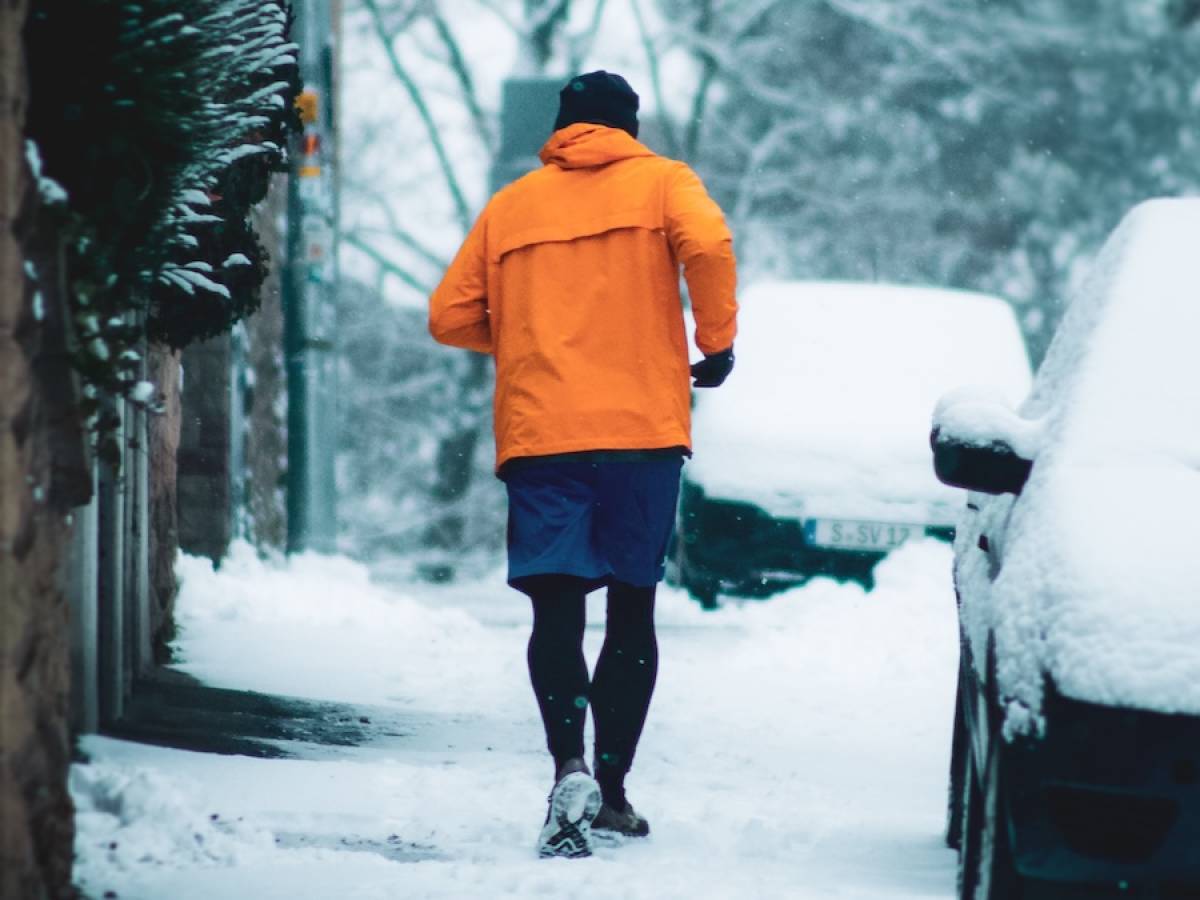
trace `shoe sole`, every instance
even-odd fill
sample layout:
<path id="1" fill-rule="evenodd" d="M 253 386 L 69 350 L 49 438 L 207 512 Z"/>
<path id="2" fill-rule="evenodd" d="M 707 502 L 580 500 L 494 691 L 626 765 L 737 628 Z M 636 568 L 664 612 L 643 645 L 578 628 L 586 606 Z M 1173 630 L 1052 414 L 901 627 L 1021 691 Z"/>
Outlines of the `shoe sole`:
<path id="1" fill-rule="evenodd" d="M 542 858 L 584 858 L 592 855 L 591 824 L 598 812 L 601 804 L 601 796 L 598 783 L 592 778 L 580 771 L 566 776 L 556 784 L 550 796 L 548 817 L 538 841 L 538 855 Z"/>
<path id="2" fill-rule="evenodd" d="M 611 839 L 638 839 L 647 838 L 650 833 L 648 826 L 645 830 L 633 830 L 592 822 L 592 836 L 596 839 L 606 838 Z"/>
<path id="3" fill-rule="evenodd" d="M 592 835 L 594 839 L 598 839 L 602 838 L 606 839 L 623 841 L 627 839 L 636 840 L 649 837 L 650 833 L 648 829 L 644 831 L 635 831 L 612 827 L 597 826 L 593 824 L 592 829 Z"/>
<path id="4" fill-rule="evenodd" d="M 593 828 L 591 835 L 593 848 L 618 849 L 624 846 L 631 841 L 636 840 L 617 831 Z"/>

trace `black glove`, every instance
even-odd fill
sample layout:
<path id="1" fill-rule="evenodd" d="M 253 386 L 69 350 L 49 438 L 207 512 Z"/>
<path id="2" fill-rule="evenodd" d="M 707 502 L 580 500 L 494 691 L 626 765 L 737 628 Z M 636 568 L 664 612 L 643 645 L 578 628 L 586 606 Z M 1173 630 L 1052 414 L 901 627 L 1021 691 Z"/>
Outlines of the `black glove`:
<path id="1" fill-rule="evenodd" d="M 694 379 L 693 385 L 697 388 L 707 388 L 720 386 L 725 380 L 732 370 L 734 365 L 734 359 L 733 346 L 714 354 L 709 354 L 701 361 L 691 365 L 690 370 L 691 374 Z"/>

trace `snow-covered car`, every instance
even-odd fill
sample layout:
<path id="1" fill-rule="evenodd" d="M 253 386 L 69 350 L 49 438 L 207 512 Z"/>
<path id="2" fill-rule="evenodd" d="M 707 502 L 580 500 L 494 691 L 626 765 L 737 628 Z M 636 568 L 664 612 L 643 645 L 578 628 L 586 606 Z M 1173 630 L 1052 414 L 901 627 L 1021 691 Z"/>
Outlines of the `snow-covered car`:
<path id="1" fill-rule="evenodd" d="M 694 458 L 685 466 L 675 539 L 668 557 L 668 580 L 686 588 L 705 606 L 714 604 L 718 593 L 763 596 L 819 575 L 858 580 L 870 588 L 875 564 L 907 539 L 930 534 L 950 538 L 963 494 L 939 483 L 928 468 L 928 411 L 948 386 L 968 382 L 990 387 L 1017 400 L 1028 391 L 1031 375 L 1024 344 L 1010 306 L 1002 299 L 968 292 L 873 283 L 759 282 L 742 293 L 734 372 L 720 389 L 698 392 L 693 418 Z"/>
<path id="2" fill-rule="evenodd" d="M 1020 900 L 1031 897 L 1111 896 L 1200 897 L 1200 357 L 1195 348 L 1200 329 L 1200 199 L 1150 201 L 1132 210 L 1107 242 L 1065 313 L 1028 397 L 1017 411 L 973 390 L 956 391 L 938 404 L 933 423 L 934 464 L 940 479 L 970 491 L 955 542 L 955 574 L 962 648 L 953 744 L 948 842 L 959 848 L 961 897 L 970 900 Z"/>

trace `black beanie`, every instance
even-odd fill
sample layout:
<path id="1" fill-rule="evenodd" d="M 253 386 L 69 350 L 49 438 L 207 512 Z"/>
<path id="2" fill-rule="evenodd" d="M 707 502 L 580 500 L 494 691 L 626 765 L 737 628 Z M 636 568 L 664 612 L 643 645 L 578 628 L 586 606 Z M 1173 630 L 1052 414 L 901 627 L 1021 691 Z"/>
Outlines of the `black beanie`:
<path id="1" fill-rule="evenodd" d="M 569 125 L 582 122 L 605 125 L 624 130 L 636 139 L 638 132 L 637 112 L 639 105 L 639 97 L 621 75 L 599 70 L 573 77 L 560 92 L 560 105 L 554 127 L 556 131 Z"/>

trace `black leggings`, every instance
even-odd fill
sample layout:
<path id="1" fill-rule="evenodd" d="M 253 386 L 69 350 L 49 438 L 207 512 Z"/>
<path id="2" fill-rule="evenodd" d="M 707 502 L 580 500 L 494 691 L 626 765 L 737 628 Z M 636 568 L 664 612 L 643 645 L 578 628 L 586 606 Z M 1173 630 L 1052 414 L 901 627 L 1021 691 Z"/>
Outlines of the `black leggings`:
<path id="1" fill-rule="evenodd" d="M 530 676 L 545 728 L 548 747 L 558 768 L 567 759 L 584 756 L 584 729 L 587 707 L 591 705 L 595 730 L 596 775 L 610 804 L 617 798 L 630 767 L 645 721 L 657 675 L 658 651 L 654 625 L 655 588 L 612 582 L 608 589 L 606 633 L 590 684 L 582 645 L 586 614 L 586 581 L 571 576 L 551 575 L 525 578 L 520 588 L 531 597 L 535 620 L 528 650 Z"/>

